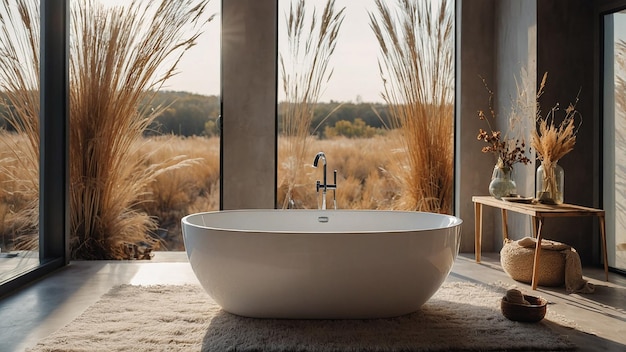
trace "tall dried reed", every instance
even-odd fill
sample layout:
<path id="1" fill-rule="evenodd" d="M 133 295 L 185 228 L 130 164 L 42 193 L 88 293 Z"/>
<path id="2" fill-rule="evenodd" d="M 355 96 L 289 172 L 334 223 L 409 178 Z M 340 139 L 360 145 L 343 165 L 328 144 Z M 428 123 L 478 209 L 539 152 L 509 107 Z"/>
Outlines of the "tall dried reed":
<path id="1" fill-rule="evenodd" d="M 149 233 L 157 227 L 154 219 L 137 208 L 148 185 L 164 172 L 184 166 L 190 162 L 182 158 L 173 158 L 145 167 L 149 154 L 137 155 L 134 151 L 141 146 L 142 134 L 161 110 L 147 104 L 140 108 L 140 104 L 151 100 L 164 82 L 174 74 L 178 62 L 186 50 L 193 46 L 202 26 L 208 19 L 202 15 L 208 0 L 167 1 L 163 0 L 158 2 L 132 1 L 125 7 L 107 8 L 93 0 L 78 3 L 71 11 L 71 51 L 70 75 L 71 79 L 70 110 L 71 245 L 73 258 L 94 259 L 118 259 L 127 257 L 126 245 L 141 242 L 155 243 Z"/>
<path id="2" fill-rule="evenodd" d="M 146 186 L 164 173 L 193 163 L 182 156 L 145 167 L 145 162 L 149 155 L 135 156 L 135 151 L 144 131 L 162 109 L 140 104 L 150 100 L 166 80 L 176 73 L 176 67 L 183 54 L 193 46 L 203 27 L 212 17 L 204 15 L 208 0 L 162 1 L 133 0 L 123 7 L 106 7 L 94 0 L 71 3 L 70 48 L 70 242 L 72 258 L 89 259 L 122 259 L 128 257 L 127 246 L 142 242 L 156 245 L 156 239 L 149 235 L 156 226 L 155 220 L 136 207 L 142 201 Z M 39 140 L 38 121 L 39 24 L 38 1 L 17 0 L 17 10 L 11 10 L 14 5 L 7 0 L 3 0 L 2 55 L 0 62 L 0 79 L 15 113 L 8 120 L 30 141 L 27 161 L 33 173 L 37 173 Z M 38 177 L 30 177 L 34 190 L 38 189 Z"/>
<path id="3" fill-rule="evenodd" d="M 392 127 L 401 129 L 407 159 L 398 159 L 398 177 L 402 183 L 402 196 L 397 204 L 397 208 L 446 213 L 452 212 L 453 170 L 453 122 L 454 46 L 453 28 L 454 20 L 453 3 L 446 1 L 418 1 L 398 0 L 397 9 L 394 13 L 383 0 L 375 0 L 378 14 L 370 13 L 370 25 L 379 43 L 382 57 L 379 61 L 379 69 L 384 82 L 383 98 L 389 104 Z"/>
<path id="4" fill-rule="evenodd" d="M 282 205 L 284 209 L 294 197 L 295 188 L 301 187 L 296 181 L 305 164 L 306 157 L 310 154 L 307 148 L 311 135 L 311 124 L 313 117 L 313 108 L 323 90 L 325 83 L 329 81 L 332 75 L 332 71 L 329 67 L 329 63 L 337 43 L 339 30 L 343 21 L 345 8 L 335 11 L 335 0 L 328 0 L 320 17 L 318 17 L 315 7 L 310 17 L 307 14 L 304 0 L 299 0 L 295 6 L 291 3 L 289 12 L 286 16 L 287 34 L 287 58 L 281 53 L 279 57 L 280 61 L 282 81 L 286 101 L 283 105 L 282 136 L 289 137 L 285 139 L 286 143 L 281 143 L 287 150 L 283 153 L 286 172 L 279 182 L 279 202 L 282 198 Z"/>

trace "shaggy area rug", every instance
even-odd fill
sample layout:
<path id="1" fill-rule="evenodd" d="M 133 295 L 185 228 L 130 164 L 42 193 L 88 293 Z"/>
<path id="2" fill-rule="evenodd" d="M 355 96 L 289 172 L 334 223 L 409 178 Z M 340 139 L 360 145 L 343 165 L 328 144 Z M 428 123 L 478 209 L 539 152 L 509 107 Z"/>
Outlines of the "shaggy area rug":
<path id="1" fill-rule="evenodd" d="M 574 349 L 573 345 L 564 337 L 558 335 L 550 327 L 550 311 L 542 322 L 534 324 L 509 321 L 500 314 L 499 306 L 504 290 L 469 283 L 448 282 L 417 312 L 396 318 L 364 320 L 289 320 L 244 318 L 222 311 L 199 286 L 136 286 L 126 285 L 115 287 L 75 320 L 38 343 L 31 351 L 245 351 L 267 352 L 272 351 L 326 352 L 331 351 L 512 351 L 550 351 Z"/>

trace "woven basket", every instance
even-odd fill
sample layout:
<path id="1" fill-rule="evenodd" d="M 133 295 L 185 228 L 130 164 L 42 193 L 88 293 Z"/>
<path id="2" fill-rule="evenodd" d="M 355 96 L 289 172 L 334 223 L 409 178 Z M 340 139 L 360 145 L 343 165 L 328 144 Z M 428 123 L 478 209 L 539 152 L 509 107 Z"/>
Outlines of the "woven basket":
<path id="1" fill-rule="evenodd" d="M 520 246 L 517 242 L 513 241 L 505 244 L 500 253 L 500 259 L 503 270 L 514 280 L 530 284 L 532 281 L 532 275 L 535 249 Z M 539 268 L 537 276 L 537 284 L 543 286 L 560 286 L 564 285 L 565 275 L 565 255 L 559 251 L 541 249 Z"/>

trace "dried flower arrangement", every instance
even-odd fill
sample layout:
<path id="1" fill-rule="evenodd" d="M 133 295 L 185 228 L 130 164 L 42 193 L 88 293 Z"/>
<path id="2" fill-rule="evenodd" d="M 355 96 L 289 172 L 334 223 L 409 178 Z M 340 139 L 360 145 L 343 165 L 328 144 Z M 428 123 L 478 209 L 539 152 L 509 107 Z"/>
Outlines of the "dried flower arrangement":
<path id="1" fill-rule="evenodd" d="M 496 114 L 493 108 L 493 99 L 494 93 L 491 91 L 483 78 L 483 82 L 489 93 L 489 107 L 490 117 L 487 116 L 483 110 L 479 110 L 478 115 L 479 119 L 487 122 L 488 130 L 479 129 L 477 140 L 483 141 L 489 145 L 482 147 L 482 153 L 493 153 L 497 158 L 496 168 L 511 168 L 514 164 L 519 163 L 528 164 L 531 160 L 527 157 L 526 152 L 530 153 L 530 148 L 527 149 L 526 143 L 523 136 L 510 136 L 519 124 L 520 117 L 514 108 L 509 118 L 509 128 L 503 136 L 501 130 L 495 130 L 489 120 L 496 120 Z"/>
<path id="2" fill-rule="evenodd" d="M 538 190 L 554 197 L 560 192 L 557 187 L 557 178 L 555 172 L 555 166 L 560 159 L 572 150 L 576 142 L 576 135 L 580 127 L 582 120 L 576 124 L 576 117 L 581 117 L 580 113 L 576 110 L 577 96 L 575 102 L 570 104 L 565 110 L 565 116 L 558 124 L 555 120 L 557 113 L 562 111 L 558 102 L 543 118 L 538 108 L 536 118 L 538 129 L 534 129 L 531 134 L 531 147 L 535 149 L 538 158 L 541 162 L 543 166 L 543 190 Z M 539 91 L 543 91 L 547 77 L 547 73 L 545 73 L 540 86 Z"/>

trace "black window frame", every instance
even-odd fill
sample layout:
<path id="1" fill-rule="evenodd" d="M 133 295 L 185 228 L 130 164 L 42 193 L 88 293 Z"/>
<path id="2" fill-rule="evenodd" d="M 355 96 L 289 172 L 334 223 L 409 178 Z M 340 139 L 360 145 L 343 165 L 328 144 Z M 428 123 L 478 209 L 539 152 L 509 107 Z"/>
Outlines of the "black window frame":
<path id="1" fill-rule="evenodd" d="M 40 123 L 39 222 L 39 265 L 16 276 L 0 285 L 0 296 L 6 295 L 25 285 L 69 264 L 69 165 L 68 161 L 69 141 L 69 25 L 69 0 L 40 0 L 40 31 L 41 35 L 40 58 Z"/>

